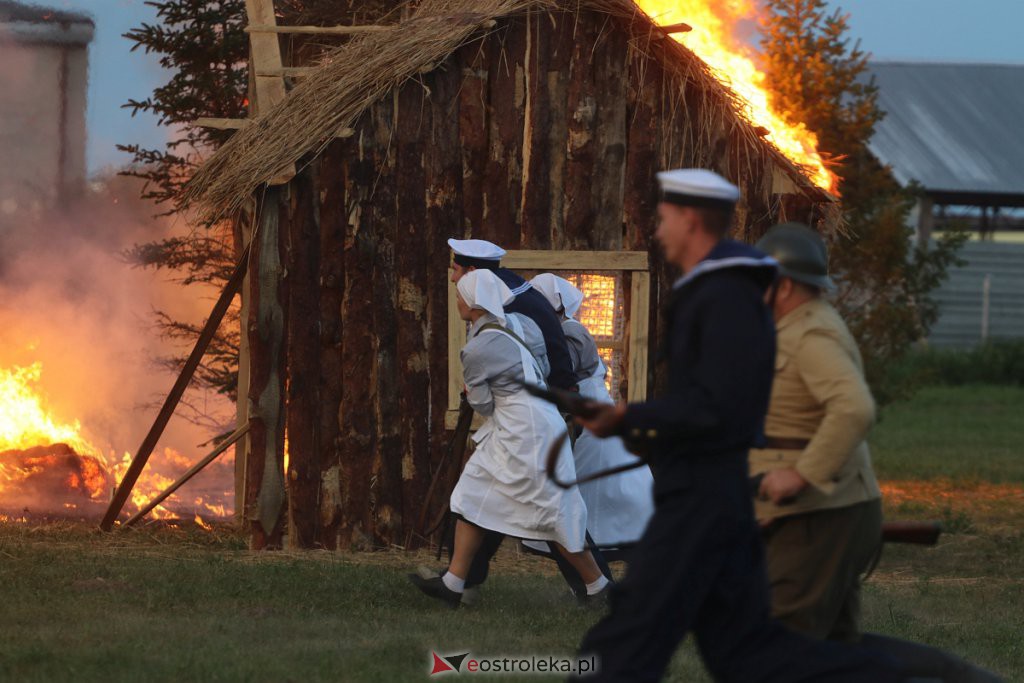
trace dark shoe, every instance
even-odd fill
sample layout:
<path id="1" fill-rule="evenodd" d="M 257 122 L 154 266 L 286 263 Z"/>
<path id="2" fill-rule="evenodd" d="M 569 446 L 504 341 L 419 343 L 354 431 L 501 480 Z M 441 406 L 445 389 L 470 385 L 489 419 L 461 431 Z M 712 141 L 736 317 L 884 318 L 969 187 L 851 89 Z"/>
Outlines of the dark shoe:
<path id="1" fill-rule="evenodd" d="M 480 599 L 481 591 L 481 586 L 467 586 L 461 596 L 461 606 L 468 607 L 477 604 Z M 417 573 L 419 577 L 425 580 L 429 580 L 435 577 L 443 576 L 445 569 L 433 569 L 422 565 L 417 567 Z"/>
<path id="2" fill-rule="evenodd" d="M 440 576 L 436 576 L 429 578 L 425 578 L 416 573 L 408 574 L 408 579 L 425 594 L 443 602 L 453 609 L 458 607 L 462 598 L 462 593 L 456 592 L 449 589 L 444 583 Z"/>
<path id="3" fill-rule="evenodd" d="M 578 597 L 578 601 L 580 605 L 589 610 L 600 610 L 604 609 L 608 606 L 611 590 L 615 584 L 610 580 L 602 590 L 595 594 Z"/>

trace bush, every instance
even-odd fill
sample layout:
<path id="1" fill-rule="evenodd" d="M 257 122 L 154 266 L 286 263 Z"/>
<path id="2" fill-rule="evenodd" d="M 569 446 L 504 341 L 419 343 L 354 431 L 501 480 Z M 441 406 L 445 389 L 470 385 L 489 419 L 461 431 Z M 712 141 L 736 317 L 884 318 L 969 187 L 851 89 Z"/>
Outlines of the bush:
<path id="1" fill-rule="evenodd" d="M 923 348 L 913 350 L 886 368 L 884 384 L 888 387 L 917 387 L 932 385 L 958 386 L 968 384 L 987 384 L 1024 386 L 1024 340 L 990 342 L 971 349 L 945 349 Z M 897 394 L 889 398 L 904 398 L 903 392 L 891 392 Z"/>

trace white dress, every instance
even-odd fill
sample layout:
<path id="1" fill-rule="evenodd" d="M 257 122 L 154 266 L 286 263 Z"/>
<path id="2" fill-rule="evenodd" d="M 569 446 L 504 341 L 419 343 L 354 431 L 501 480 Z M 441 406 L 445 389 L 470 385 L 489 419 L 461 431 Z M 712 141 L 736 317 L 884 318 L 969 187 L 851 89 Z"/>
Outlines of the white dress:
<path id="1" fill-rule="evenodd" d="M 578 487 L 588 510 L 587 527 L 595 543 L 603 547 L 612 547 L 635 542 L 641 537 L 653 512 L 653 477 L 647 465 L 629 471 L 583 484 Z M 636 456 L 628 452 L 619 437 L 600 439 L 585 428 L 576 440 L 573 454 L 578 478 L 592 473 L 625 464 L 636 462 Z M 579 382 L 579 395 L 594 401 L 613 403 L 605 384 L 606 367 L 600 363 L 592 376 Z"/>
<path id="2" fill-rule="evenodd" d="M 451 497 L 451 510 L 478 526 L 518 538 L 557 542 L 572 553 L 584 550 L 587 518 L 587 510 L 579 489 L 563 490 L 554 485 L 545 475 L 545 461 L 550 443 L 566 431 L 565 423 L 556 408 L 519 388 L 493 393 L 493 411 L 473 438 L 477 447 L 466 465 Z M 542 384 L 543 380 L 536 362 L 529 350 L 501 329 L 478 330 L 477 335 L 503 335 L 519 353 L 522 374 L 526 382 Z M 558 465 L 559 477 L 572 478 L 576 475 L 567 442 Z M 523 338 L 522 326 L 510 315 L 507 323 L 511 331 Z M 464 349 L 464 367 L 468 363 L 465 354 L 473 354 L 472 341 Z M 474 387 L 468 386 L 472 396 Z"/>

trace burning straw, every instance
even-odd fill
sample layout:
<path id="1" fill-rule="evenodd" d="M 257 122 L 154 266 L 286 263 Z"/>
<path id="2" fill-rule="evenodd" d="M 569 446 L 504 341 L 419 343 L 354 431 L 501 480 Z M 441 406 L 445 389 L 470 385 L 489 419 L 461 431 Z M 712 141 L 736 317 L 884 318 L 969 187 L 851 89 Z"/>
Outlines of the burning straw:
<path id="1" fill-rule="evenodd" d="M 416 6 L 406 5 L 409 17 L 385 30 L 355 34 L 344 45 L 326 51 L 316 71 L 300 81 L 283 102 L 255 118 L 221 147 L 187 184 L 179 201 L 182 207 L 195 207 L 204 219 L 213 220 L 240 209 L 252 193 L 310 152 L 320 153 L 340 130 L 353 127 L 361 114 L 395 88 L 429 70 L 504 17 L 532 11 L 599 11 L 645 27 L 643 36 L 634 36 L 633 48 L 642 51 L 653 48 L 670 51 L 670 62 L 675 63 L 673 91 L 667 94 L 679 103 L 680 115 L 696 117 L 693 138 L 673 147 L 692 150 L 696 159 L 710 157 L 713 125 L 721 122 L 739 141 L 740 168 L 734 170 L 740 180 L 758 179 L 757 185 L 766 199 L 771 195 L 771 179 L 756 175 L 749 160 L 766 157 L 800 181 L 801 189 L 825 204 L 830 203 L 830 196 L 821 191 L 747 120 L 736 94 L 715 77 L 708 66 L 687 48 L 668 39 L 632 0 L 425 0 Z M 697 113 L 687 112 L 682 96 L 690 83 L 702 92 L 702 105 Z"/>

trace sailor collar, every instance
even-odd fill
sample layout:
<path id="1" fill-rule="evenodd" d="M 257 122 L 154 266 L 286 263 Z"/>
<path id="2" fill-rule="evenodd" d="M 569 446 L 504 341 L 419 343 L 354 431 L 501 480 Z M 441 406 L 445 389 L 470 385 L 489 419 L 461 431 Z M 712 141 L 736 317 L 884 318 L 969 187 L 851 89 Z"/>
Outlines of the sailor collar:
<path id="1" fill-rule="evenodd" d="M 673 285 L 673 290 L 678 290 L 700 277 L 711 272 L 733 268 L 778 269 L 778 263 L 775 259 L 753 248 L 741 243 L 729 240 L 724 240 L 716 245 L 707 256 L 692 269 L 677 280 Z"/>

